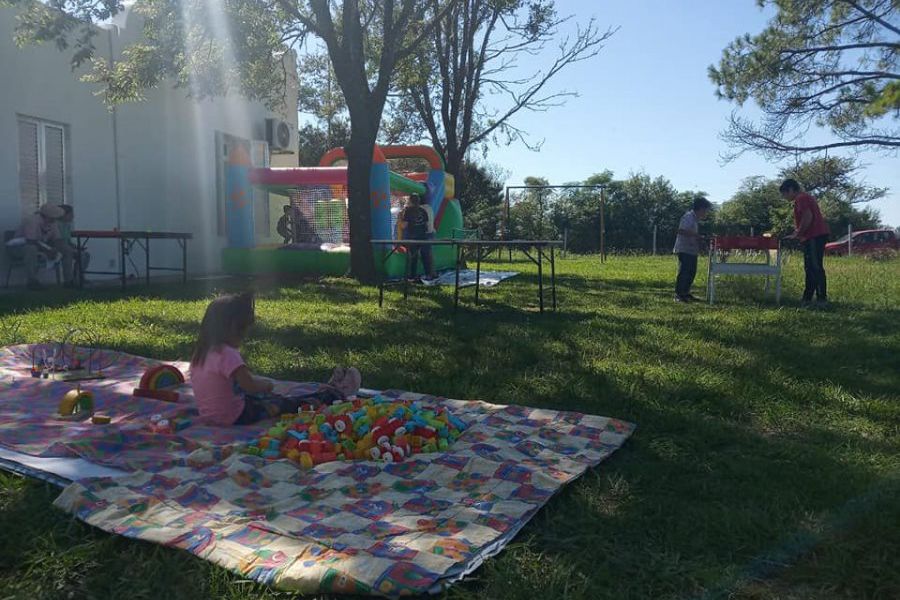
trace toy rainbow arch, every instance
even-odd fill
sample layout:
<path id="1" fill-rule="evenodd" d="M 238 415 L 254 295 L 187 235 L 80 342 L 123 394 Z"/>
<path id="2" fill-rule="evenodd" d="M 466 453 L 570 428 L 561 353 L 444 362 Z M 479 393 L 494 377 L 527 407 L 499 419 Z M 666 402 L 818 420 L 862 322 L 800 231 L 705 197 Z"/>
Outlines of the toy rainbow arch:
<path id="1" fill-rule="evenodd" d="M 143 375 L 139 383 L 139 387 L 134 390 L 133 395 L 172 402 L 178 402 L 179 394 L 171 389 L 185 383 L 185 378 L 182 372 L 172 365 L 162 364 L 148 369 Z"/>
<path id="2" fill-rule="evenodd" d="M 145 372 L 140 381 L 139 387 L 143 389 L 154 390 L 158 390 L 177 386 L 183 384 L 185 380 L 184 376 L 180 370 L 172 365 L 163 364 L 150 368 Z"/>

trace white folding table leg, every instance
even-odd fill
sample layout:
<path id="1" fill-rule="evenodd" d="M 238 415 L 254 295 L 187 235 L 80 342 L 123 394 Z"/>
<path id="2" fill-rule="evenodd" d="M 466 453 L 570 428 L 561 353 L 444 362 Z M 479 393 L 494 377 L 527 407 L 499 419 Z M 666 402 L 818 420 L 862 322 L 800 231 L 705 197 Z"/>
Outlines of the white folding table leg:
<path id="1" fill-rule="evenodd" d="M 779 247 L 776 253 L 776 272 L 775 293 L 776 305 L 780 305 L 781 293 L 782 267 L 782 261 L 780 243 Z"/>
<path id="2" fill-rule="evenodd" d="M 780 269 L 776 276 L 775 289 L 775 295 L 776 305 L 780 305 L 781 293 L 781 274 Z"/>

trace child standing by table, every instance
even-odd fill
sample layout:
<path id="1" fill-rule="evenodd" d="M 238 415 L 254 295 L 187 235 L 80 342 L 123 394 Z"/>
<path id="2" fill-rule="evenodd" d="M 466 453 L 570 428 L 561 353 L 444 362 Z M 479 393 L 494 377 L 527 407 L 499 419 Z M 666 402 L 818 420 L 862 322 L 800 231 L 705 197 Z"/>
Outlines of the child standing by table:
<path id="1" fill-rule="evenodd" d="M 208 307 L 201 323 L 200 333 L 191 361 L 191 380 L 201 420 L 206 424 L 223 426 L 252 424 L 261 420 L 297 411 L 300 405 L 339 401 L 358 390 L 360 382 L 359 372 L 355 368 L 334 371 L 341 374 L 341 381 L 333 380 L 314 394 L 292 397 L 279 396 L 273 393 L 274 385 L 271 380 L 253 375 L 238 350 L 255 322 L 255 301 L 252 293 L 217 297 Z"/>
<path id="2" fill-rule="evenodd" d="M 693 200 L 692 208 L 683 215 L 680 221 L 673 252 L 678 256 L 678 271 L 675 289 L 675 302 L 690 302 L 698 300 L 690 291 L 697 272 L 697 264 L 701 237 L 699 233 L 699 222 L 705 219 L 713 205 L 706 198 L 698 197 Z"/>
<path id="3" fill-rule="evenodd" d="M 814 197 L 803 191 L 799 183 L 793 179 L 787 179 L 780 185 L 780 193 L 784 198 L 793 202 L 795 230 L 787 239 L 798 239 L 803 243 L 804 255 L 805 286 L 801 302 L 803 306 L 810 306 L 815 295 L 817 306 L 828 307 L 826 273 L 824 267 L 824 253 L 830 230 L 822 215 L 818 202 Z"/>
<path id="4" fill-rule="evenodd" d="M 429 213 L 422 206 L 422 198 L 414 193 L 409 199 L 399 218 L 403 225 L 403 239 L 414 240 L 426 240 L 433 239 L 433 234 L 429 234 L 429 229 L 434 229 L 430 224 Z M 435 274 L 433 269 L 432 248 L 429 244 L 420 245 L 409 245 L 406 249 L 409 254 L 409 270 L 407 276 L 409 280 L 415 278 L 417 271 L 419 254 L 421 254 L 425 274 L 428 279 L 435 279 Z"/>

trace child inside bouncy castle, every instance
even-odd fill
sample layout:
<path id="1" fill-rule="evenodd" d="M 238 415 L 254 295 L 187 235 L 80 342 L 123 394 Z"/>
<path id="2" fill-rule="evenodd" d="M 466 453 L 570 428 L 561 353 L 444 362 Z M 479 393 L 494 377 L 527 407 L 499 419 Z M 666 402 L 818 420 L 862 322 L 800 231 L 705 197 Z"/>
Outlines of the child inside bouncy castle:
<path id="1" fill-rule="evenodd" d="M 362 379 L 356 368 L 336 369 L 330 381 L 311 394 L 284 396 L 274 393 L 275 386 L 273 380 L 255 375 L 247 365 L 240 353 L 240 347 L 248 336 L 255 321 L 255 299 L 252 292 L 219 296 L 209 304 L 203 318 L 191 362 L 191 381 L 201 420 L 206 424 L 223 426 L 252 424 L 266 419 L 297 412 L 300 407 L 342 401 L 359 390 Z"/>
<path id="2" fill-rule="evenodd" d="M 293 210 L 290 204 L 283 206 L 283 214 L 279 219 L 276 226 L 276 230 L 279 236 L 283 237 L 283 244 L 286 245 L 293 243 L 294 239 L 294 225 Z"/>

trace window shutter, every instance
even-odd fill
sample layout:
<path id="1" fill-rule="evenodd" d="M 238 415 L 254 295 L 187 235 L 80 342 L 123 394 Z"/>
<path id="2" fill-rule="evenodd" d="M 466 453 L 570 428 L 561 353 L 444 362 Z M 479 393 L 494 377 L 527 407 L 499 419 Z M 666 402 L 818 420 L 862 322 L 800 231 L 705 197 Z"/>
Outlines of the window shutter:
<path id="1" fill-rule="evenodd" d="M 39 168 L 38 128 L 37 123 L 26 121 L 19 121 L 18 126 L 19 160 L 18 168 L 19 172 L 20 198 L 22 213 L 26 215 L 38 211 L 40 201 Z"/>
<path id="2" fill-rule="evenodd" d="M 64 204 L 66 200 L 65 193 L 65 177 L 64 130 L 60 127 L 45 125 L 44 130 L 45 135 L 44 144 L 45 167 L 44 190 L 44 201 L 49 204 Z"/>

